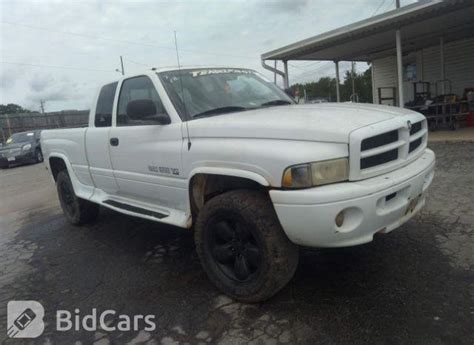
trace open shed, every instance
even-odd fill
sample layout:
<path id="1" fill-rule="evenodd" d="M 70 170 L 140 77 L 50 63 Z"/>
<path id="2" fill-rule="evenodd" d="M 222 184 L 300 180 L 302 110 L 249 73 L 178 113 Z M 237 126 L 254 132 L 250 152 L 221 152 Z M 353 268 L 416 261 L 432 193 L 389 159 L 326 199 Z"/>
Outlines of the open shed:
<path id="1" fill-rule="evenodd" d="M 374 103 L 386 104 L 424 109 L 429 105 L 428 113 L 450 113 L 466 114 L 469 109 L 469 102 L 474 96 L 474 0 L 430 0 L 422 1 L 387 12 L 262 54 L 261 58 L 263 67 L 283 77 L 285 89 L 289 87 L 288 60 L 319 60 L 334 61 L 336 77 L 336 94 L 339 102 L 339 62 L 344 61 L 367 62 L 372 64 L 372 90 Z M 279 60 L 283 62 L 284 70 L 279 70 L 266 63 L 270 60 Z M 457 102 L 456 106 L 447 106 L 447 104 Z"/>

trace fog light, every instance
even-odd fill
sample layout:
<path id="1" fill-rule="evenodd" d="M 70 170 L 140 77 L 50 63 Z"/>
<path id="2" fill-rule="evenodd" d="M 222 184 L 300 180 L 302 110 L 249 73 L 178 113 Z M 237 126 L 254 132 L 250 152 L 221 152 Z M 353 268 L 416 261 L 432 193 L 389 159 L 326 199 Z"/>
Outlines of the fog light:
<path id="1" fill-rule="evenodd" d="M 339 212 L 335 218 L 335 222 L 337 227 L 341 227 L 343 225 L 344 221 L 344 211 L 340 211 L 342 212 Z"/>

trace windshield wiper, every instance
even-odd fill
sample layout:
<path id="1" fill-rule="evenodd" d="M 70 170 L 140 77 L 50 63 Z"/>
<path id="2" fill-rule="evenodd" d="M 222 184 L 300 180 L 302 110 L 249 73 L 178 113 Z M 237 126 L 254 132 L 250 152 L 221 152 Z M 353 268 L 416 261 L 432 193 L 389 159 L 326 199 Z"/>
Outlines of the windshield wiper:
<path id="1" fill-rule="evenodd" d="M 259 106 L 265 107 L 263 106 L 269 106 L 284 105 L 288 105 L 292 104 L 292 102 L 284 100 L 278 99 L 263 103 Z"/>
<path id="2" fill-rule="evenodd" d="M 241 111 L 248 110 L 248 108 L 240 106 L 224 106 L 226 107 L 221 107 L 212 109 L 196 114 L 192 116 L 194 118 L 203 117 L 211 115 L 221 114 Z"/>

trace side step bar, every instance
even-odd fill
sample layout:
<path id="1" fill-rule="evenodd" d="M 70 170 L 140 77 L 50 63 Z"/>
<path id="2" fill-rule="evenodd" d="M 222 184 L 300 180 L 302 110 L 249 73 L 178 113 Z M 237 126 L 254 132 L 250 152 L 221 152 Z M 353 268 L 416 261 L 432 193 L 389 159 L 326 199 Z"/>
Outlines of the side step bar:
<path id="1" fill-rule="evenodd" d="M 118 202 L 113 200 L 106 200 L 102 203 L 118 208 L 128 211 L 144 215 L 149 216 L 156 218 L 161 219 L 168 217 L 168 215 L 162 213 L 156 212 L 138 207 L 123 203 Z"/>

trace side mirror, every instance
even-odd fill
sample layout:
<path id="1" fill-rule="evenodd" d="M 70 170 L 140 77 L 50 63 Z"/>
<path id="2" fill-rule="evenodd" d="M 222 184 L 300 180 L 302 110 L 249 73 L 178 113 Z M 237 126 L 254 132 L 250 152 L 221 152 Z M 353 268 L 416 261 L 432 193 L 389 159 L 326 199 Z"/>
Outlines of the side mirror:
<path id="1" fill-rule="evenodd" d="M 157 115 L 150 117 L 149 118 L 149 119 L 154 121 L 161 125 L 166 125 L 171 123 L 170 117 L 166 114 L 157 114 Z"/>
<path id="2" fill-rule="evenodd" d="M 284 92 L 293 99 L 294 99 L 294 96 L 291 89 L 289 88 L 285 89 L 284 88 Z"/>
<path id="3" fill-rule="evenodd" d="M 163 113 L 158 114 L 158 112 L 155 104 L 152 100 L 148 99 L 140 99 L 131 101 L 127 105 L 126 112 L 128 117 L 132 120 L 137 121 L 151 121 L 163 125 L 171 123 L 169 116 Z"/>

